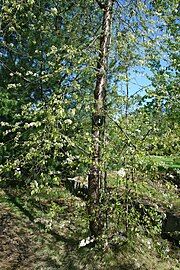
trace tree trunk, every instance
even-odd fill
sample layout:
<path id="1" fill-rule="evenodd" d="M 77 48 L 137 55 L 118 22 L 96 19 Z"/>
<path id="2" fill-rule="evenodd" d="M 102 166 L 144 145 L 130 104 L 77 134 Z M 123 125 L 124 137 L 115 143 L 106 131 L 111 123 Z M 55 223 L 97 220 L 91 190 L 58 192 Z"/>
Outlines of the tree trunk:
<path id="1" fill-rule="evenodd" d="M 95 236 L 95 237 L 101 234 L 103 227 L 103 223 L 101 215 L 100 206 L 100 189 L 101 165 L 101 146 L 103 142 L 104 130 L 105 123 L 106 117 L 106 104 L 107 80 L 108 58 L 109 49 L 111 33 L 112 12 L 113 4 L 114 0 L 108 0 L 103 3 L 101 1 L 97 1 L 98 5 L 99 5 L 103 12 L 102 31 L 100 39 L 100 44 L 99 57 L 97 65 L 97 70 L 96 84 L 94 92 L 94 110 L 92 116 L 92 132 L 93 146 L 92 163 L 88 179 L 88 212 L 90 219 L 90 229 L 91 235 Z"/>

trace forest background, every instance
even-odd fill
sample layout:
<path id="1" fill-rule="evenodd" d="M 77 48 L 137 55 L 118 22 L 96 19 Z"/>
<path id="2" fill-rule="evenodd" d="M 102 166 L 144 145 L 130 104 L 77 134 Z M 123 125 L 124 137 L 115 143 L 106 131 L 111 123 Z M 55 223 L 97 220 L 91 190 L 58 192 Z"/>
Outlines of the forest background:
<path id="1" fill-rule="evenodd" d="M 66 1 L 44 0 L 10 1 L 2 0 L 1 5 L 1 47 L 0 58 L 1 146 L 0 184 L 1 192 L 1 213 L 2 265 L 5 269 L 42 269 L 130 269 L 178 269 L 178 253 L 176 248 L 179 243 L 179 199 L 178 195 L 180 166 L 179 149 L 180 122 L 179 111 L 179 1 L 121 0 L 92 0 Z"/>

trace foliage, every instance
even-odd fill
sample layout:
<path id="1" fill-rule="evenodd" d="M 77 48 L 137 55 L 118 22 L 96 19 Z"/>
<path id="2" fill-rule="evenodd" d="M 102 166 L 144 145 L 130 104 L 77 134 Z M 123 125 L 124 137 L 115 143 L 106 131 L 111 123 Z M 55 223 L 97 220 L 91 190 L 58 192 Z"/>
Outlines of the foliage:
<path id="1" fill-rule="evenodd" d="M 77 248 L 79 239 L 89 236 L 88 223 L 92 217 L 88 216 L 84 202 L 70 194 L 66 189 L 63 181 L 80 175 L 83 183 L 88 185 L 86 176 L 93 163 L 94 142 L 102 149 L 98 160 L 98 169 L 102 179 L 98 179 L 100 198 L 98 206 L 104 229 L 95 246 L 90 252 L 92 257 L 98 250 L 97 260 L 99 264 L 102 250 L 106 254 L 101 266 L 96 269 L 105 269 L 106 264 L 115 268 L 126 252 L 130 265 L 137 265 L 136 269 L 152 269 L 144 257 L 146 248 L 151 250 L 148 256 L 154 256 L 157 263 L 157 251 L 168 256 L 166 250 L 169 244 L 160 239 L 162 224 L 167 212 L 175 207 L 178 199 L 179 155 L 179 137 L 180 133 L 179 118 L 179 58 L 177 49 L 179 41 L 178 32 L 179 23 L 178 16 L 178 1 L 130 1 L 126 4 L 122 1 L 114 1 L 111 35 L 111 43 L 108 47 L 109 62 L 101 75 L 106 77 L 107 81 L 104 103 L 101 112 L 105 118 L 104 125 L 97 130 L 103 135 L 95 140 L 92 130 L 95 98 L 94 92 L 99 76 L 98 68 L 101 51 L 103 12 L 102 6 L 106 1 L 58 1 L 20 1 L 14 0 L 1 2 L 2 18 L 0 40 L 2 44 L 1 51 L 0 72 L 3 79 L 0 86 L 1 124 L 1 161 L 0 170 L 1 176 L 0 185 L 10 198 L 14 195 L 16 205 L 21 208 L 25 205 L 25 211 L 34 214 L 32 221 L 40 225 L 44 221 L 46 233 L 59 225 L 58 230 L 65 230 L 67 234 L 75 235 Z M 130 254 L 139 242 L 141 248 L 144 265 L 138 266 L 138 262 L 133 261 Z M 83 268 L 86 263 L 86 251 L 73 248 L 71 260 L 78 254 Z M 61 263 L 58 254 L 58 246 L 56 242 L 54 259 L 59 268 Z M 140 84 L 136 81 L 138 76 L 148 79 L 149 85 Z M 113 257 L 115 250 L 124 245 L 125 249 L 121 255 Z M 45 247 L 53 258 L 51 247 L 46 243 Z M 61 246 L 62 250 L 67 247 Z"/>

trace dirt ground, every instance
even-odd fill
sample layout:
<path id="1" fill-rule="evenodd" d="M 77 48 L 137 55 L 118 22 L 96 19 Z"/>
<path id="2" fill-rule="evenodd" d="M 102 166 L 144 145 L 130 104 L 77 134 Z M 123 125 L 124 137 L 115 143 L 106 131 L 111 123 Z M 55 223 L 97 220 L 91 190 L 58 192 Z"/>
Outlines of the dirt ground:
<path id="1" fill-rule="evenodd" d="M 32 244 L 32 236 L 30 232 L 27 232 L 26 228 L 31 226 L 30 222 L 23 220 L 15 215 L 15 214 L 11 212 L 10 208 L 6 207 L 1 204 L 0 215 L 0 269 L 4 270 L 23 269 L 30 269 L 31 260 L 33 256 L 33 253 L 31 248 Z M 36 243 L 33 243 L 33 247 L 34 245 Z"/>

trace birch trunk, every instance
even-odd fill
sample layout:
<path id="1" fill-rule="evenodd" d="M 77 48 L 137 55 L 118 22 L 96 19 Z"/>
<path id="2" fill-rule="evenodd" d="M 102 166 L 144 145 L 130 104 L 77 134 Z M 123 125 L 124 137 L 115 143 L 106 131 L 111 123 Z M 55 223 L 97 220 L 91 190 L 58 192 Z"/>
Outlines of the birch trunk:
<path id="1" fill-rule="evenodd" d="M 101 166 L 101 146 L 103 142 L 104 130 L 105 123 L 106 117 L 106 104 L 107 82 L 108 58 L 110 42 L 111 34 L 112 12 L 113 4 L 114 0 L 108 0 L 104 3 L 97 1 L 99 5 L 103 12 L 102 30 L 101 34 L 100 41 L 99 57 L 97 65 L 97 70 L 96 84 L 94 92 L 94 109 L 92 117 L 92 129 L 93 147 L 92 164 L 88 178 L 88 196 L 89 200 L 88 205 L 88 212 L 90 219 L 90 229 L 91 235 L 98 236 L 102 231 L 103 227 L 103 223 L 101 215 L 100 206 L 100 188 Z"/>

